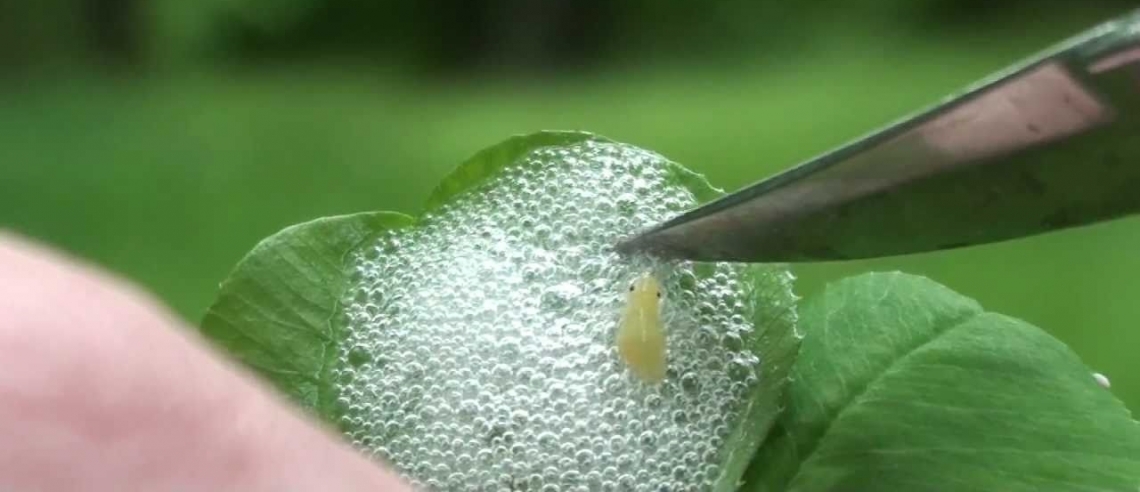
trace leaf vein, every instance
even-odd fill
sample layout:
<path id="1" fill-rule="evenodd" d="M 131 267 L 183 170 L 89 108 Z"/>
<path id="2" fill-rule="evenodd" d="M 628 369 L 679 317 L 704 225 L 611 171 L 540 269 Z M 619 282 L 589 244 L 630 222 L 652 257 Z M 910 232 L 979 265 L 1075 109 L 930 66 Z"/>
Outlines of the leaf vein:
<path id="1" fill-rule="evenodd" d="M 985 313 L 981 312 L 974 312 L 962 317 L 953 318 L 949 321 L 946 328 L 940 330 L 936 329 L 934 335 L 909 349 L 899 357 L 895 359 L 871 378 L 842 404 L 832 418 L 828 420 L 826 425 L 819 436 L 806 445 L 807 453 L 802 460 L 798 460 L 800 467 L 810 461 L 815 455 L 819 448 L 818 444 L 824 440 L 833 427 L 834 423 L 841 418 L 850 408 L 858 406 L 865 398 L 867 391 L 885 375 L 891 372 L 898 364 L 912 356 L 916 352 L 940 339 L 948 333 Z M 799 469 L 793 476 L 792 483 L 799 476 Z"/>

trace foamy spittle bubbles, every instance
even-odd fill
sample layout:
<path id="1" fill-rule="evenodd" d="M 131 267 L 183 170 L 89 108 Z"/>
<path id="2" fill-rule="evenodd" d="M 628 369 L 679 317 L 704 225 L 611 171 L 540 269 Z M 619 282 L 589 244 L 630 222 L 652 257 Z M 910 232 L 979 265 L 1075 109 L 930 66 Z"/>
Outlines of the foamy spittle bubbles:
<path id="1" fill-rule="evenodd" d="M 682 186 L 671 182 L 669 164 L 657 155 L 624 145 L 591 142 L 540 151 L 426 218 L 419 227 L 386 235 L 351 259 L 356 282 L 344 300 L 347 331 L 336 370 L 344 427 L 356 445 L 385 459 L 421 488 L 444 491 L 667 491 L 708 490 L 720 474 L 724 442 L 740 420 L 747 396 L 760 379 L 758 355 L 751 351 L 754 295 L 741 267 L 725 264 L 665 264 L 622 258 L 610 250 L 617 240 L 696 205 L 694 197 Z M 669 370 L 662 385 L 648 386 L 631 375 L 616 353 L 614 335 L 630 282 L 651 268 L 663 284 Z"/>

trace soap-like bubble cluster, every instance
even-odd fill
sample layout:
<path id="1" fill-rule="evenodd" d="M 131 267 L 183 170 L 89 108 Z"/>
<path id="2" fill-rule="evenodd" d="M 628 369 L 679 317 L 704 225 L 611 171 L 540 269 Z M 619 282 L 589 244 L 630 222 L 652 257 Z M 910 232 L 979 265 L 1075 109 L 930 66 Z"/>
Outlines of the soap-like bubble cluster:
<path id="1" fill-rule="evenodd" d="M 352 259 L 354 283 L 344 302 L 348 330 L 336 371 L 344 428 L 356 445 L 387 460 L 417 486 L 439 491 L 684 491 L 709 489 L 721 472 L 724 443 L 740 420 L 749 393 L 759 381 L 759 357 L 752 350 L 752 285 L 741 277 L 744 267 L 725 264 L 664 263 L 622 257 L 611 250 L 617 240 L 696 205 L 693 195 L 670 178 L 670 164 L 658 155 L 620 144 L 588 142 L 569 147 L 543 149 L 429 216 L 415 229 L 390 233 Z M 662 384 L 649 385 L 632 376 L 616 353 L 615 334 L 631 281 L 650 270 L 660 279 L 665 295 L 662 304 L 669 368 Z"/>

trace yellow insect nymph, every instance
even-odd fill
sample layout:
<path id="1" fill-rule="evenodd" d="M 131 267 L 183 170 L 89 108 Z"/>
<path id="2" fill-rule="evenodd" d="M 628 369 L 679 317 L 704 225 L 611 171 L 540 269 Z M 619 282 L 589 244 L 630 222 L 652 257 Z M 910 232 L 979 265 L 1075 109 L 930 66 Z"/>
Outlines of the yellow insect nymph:
<path id="1" fill-rule="evenodd" d="M 634 374 L 646 382 L 653 383 L 659 382 L 664 378 L 666 369 L 666 353 L 665 336 L 660 317 L 660 300 L 662 295 L 660 285 L 652 275 L 645 275 L 634 282 L 630 287 L 626 308 L 620 323 L 616 337 L 619 354 Z"/>

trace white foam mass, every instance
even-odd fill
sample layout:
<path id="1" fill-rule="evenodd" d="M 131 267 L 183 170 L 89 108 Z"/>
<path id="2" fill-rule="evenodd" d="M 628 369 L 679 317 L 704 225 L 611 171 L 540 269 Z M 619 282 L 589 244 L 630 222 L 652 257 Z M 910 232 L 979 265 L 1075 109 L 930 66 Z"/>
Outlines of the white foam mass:
<path id="1" fill-rule="evenodd" d="M 670 164 L 656 154 L 620 144 L 585 142 L 574 146 L 542 149 L 425 218 L 417 228 L 389 233 L 351 259 L 355 283 L 344 300 L 347 330 L 336 370 L 344 428 L 356 445 L 388 461 L 416 486 L 439 491 L 682 491 L 710 489 L 722 470 L 724 442 L 740 420 L 749 393 L 759 381 L 759 357 L 751 348 L 754 303 L 768 302 L 742 276 L 745 267 L 726 264 L 661 263 L 619 256 L 611 250 L 617 240 L 697 204 L 689 191 L 669 178 Z M 630 282 L 650 269 L 662 280 L 669 369 L 662 385 L 647 385 L 632 375 L 618 358 L 614 337 Z"/>

